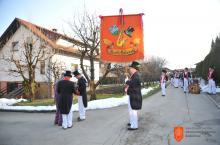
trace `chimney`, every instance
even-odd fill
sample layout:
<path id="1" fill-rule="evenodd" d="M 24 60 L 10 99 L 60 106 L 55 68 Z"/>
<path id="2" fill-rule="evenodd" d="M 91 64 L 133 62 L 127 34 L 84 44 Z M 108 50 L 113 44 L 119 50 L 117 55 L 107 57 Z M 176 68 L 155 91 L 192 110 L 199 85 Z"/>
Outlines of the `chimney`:
<path id="1" fill-rule="evenodd" d="M 52 29 L 53 32 L 57 32 L 57 29 L 55 28 Z"/>

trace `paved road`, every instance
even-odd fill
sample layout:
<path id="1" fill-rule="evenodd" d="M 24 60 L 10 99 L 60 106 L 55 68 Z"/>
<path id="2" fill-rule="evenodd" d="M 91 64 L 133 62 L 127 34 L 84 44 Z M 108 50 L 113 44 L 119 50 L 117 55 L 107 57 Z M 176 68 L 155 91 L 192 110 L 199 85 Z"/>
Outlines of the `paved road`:
<path id="1" fill-rule="evenodd" d="M 95 110 L 87 112 L 87 120 L 79 123 L 75 120 L 78 115 L 76 111 L 74 114 L 74 124 L 73 128 L 64 131 L 59 127 L 53 125 L 54 113 L 24 113 L 0 112 L 0 145 L 220 145 L 220 111 L 210 99 L 205 94 L 195 95 L 189 94 L 185 95 L 181 89 L 175 89 L 170 86 L 167 90 L 167 96 L 163 97 L 158 93 L 144 100 L 143 107 L 139 114 L 139 130 L 130 132 L 126 130 L 127 116 L 127 106 L 123 106 L 104 110 Z M 185 138 L 179 143 L 174 140 L 173 133 L 173 128 L 178 125 L 184 126 Z"/>

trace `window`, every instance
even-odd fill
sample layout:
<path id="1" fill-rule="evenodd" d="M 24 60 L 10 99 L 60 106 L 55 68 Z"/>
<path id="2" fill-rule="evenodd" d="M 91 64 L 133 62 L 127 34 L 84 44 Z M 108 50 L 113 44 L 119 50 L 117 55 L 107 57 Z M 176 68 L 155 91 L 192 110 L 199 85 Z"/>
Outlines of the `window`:
<path id="1" fill-rule="evenodd" d="M 40 72 L 41 74 L 45 74 L 45 61 L 40 61 Z"/>
<path id="2" fill-rule="evenodd" d="M 19 42 L 18 41 L 14 41 L 13 43 L 12 41 L 12 51 L 18 51 L 18 46 Z"/>

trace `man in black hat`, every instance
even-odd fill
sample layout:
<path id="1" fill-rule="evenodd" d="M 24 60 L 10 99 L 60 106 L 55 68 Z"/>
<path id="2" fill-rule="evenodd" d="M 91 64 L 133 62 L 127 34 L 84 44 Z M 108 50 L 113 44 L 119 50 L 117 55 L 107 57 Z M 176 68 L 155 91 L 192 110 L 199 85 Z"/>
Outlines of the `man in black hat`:
<path id="1" fill-rule="evenodd" d="M 86 117 L 85 112 L 86 114 L 86 109 L 85 109 L 87 106 L 87 99 L 86 84 L 87 83 L 85 79 L 78 71 L 79 70 L 77 70 L 73 72 L 74 76 L 78 79 L 77 88 L 78 92 L 77 96 L 78 94 L 78 100 L 79 114 L 78 121 L 82 121 L 85 120 Z"/>
<path id="2" fill-rule="evenodd" d="M 126 85 L 125 92 L 129 95 L 128 104 L 129 113 L 130 123 L 128 123 L 128 130 L 137 130 L 138 128 L 138 120 L 137 111 L 141 109 L 142 107 L 142 101 L 141 86 L 141 82 L 140 77 L 138 73 L 140 64 L 138 62 L 134 61 L 129 67 L 130 75 L 131 75 L 130 79 L 126 82 Z"/>
<path id="3" fill-rule="evenodd" d="M 72 78 L 71 71 L 66 71 L 66 74 L 65 72 L 63 80 L 59 81 L 57 85 L 57 89 L 58 93 L 60 96 L 60 105 L 59 103 L 60 112 L 62 115 L 62 125 L 63 129 L 71 128 L 72 126 L 72 116 L 73 114 L 71 109 L 72 107 L 73 93 L 76 93 L 76 89 L 74 83 L 70 80 L 71 76 Z"/>

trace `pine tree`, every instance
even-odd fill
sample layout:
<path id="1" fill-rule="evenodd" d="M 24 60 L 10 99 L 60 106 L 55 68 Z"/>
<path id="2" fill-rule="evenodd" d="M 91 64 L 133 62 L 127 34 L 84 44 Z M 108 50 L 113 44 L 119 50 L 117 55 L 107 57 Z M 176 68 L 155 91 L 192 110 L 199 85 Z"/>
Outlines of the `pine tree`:
<path id="1" fill-rule="evenodd" d="M 216 79 L 216 83 L 219 84 L 220 84 L 220 58 L 219 60 L 220 54 L 220 37 L 217 36 L 215 40 L 216 41 L 212 40 L 211 45 L 211 49 L 209 53 L 204 59 L 204 60 L 198 63 L 196 67 L 196 72 L 197 76 L 201 76 L 202 78 L 206 80 L 207 78 L 208 69 L 210 66 L 214 66 L 215 67 Z"/>

